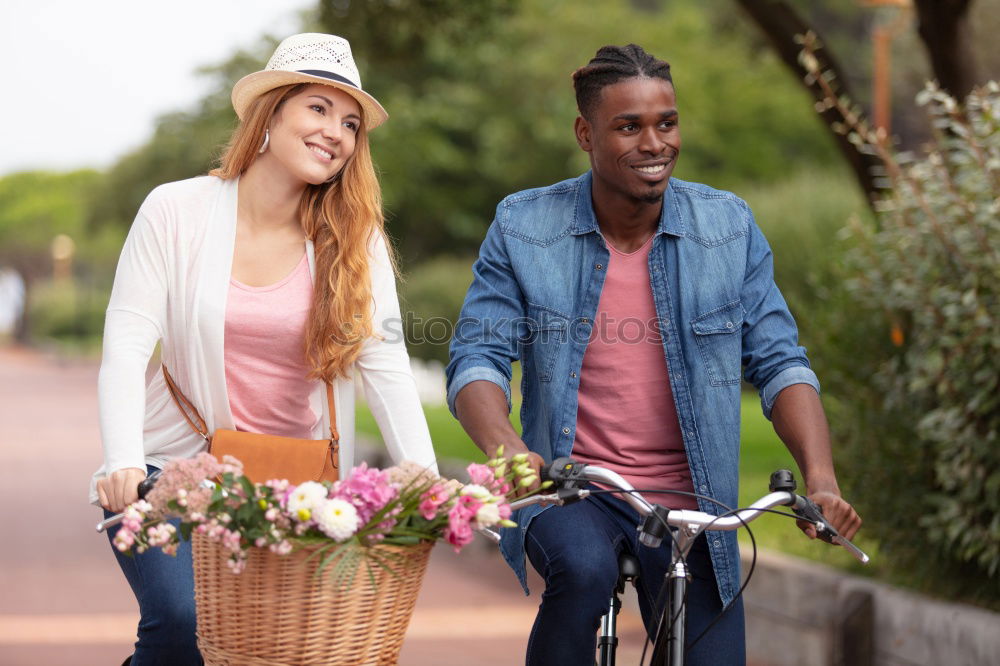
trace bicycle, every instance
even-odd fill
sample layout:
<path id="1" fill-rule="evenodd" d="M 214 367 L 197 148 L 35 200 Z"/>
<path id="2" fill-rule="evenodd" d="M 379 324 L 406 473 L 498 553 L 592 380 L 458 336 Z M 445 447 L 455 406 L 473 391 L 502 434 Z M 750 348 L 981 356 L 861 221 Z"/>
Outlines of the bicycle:
<path id="1" fill-rule="evenodd" d="M 813 523 L 819 538 L 844 547 L 862 563 L 868 563 L 869 557 L 826 522 L 819 507 L 806 497 L 795 493 L 796 481 L 789 470 L 779 470 L 771 475 L 768 494 L 742 509 L 727 509 L 721 516 L 690 510 L 671 510 L 649 501 L 617 473 L 601 467 L 579 463 L 571 458 L 558 458 L 542 470 L 542 478 L 553 482 L 552 491 L 512 502 L 512 508 L 517 509 L 536 504 L 564 505 L 585 499 L 594 492 L 613 492 L 619 494 L 641 517 L 639 541 L 643 546 L 657 548 L 668 535 L 671 540 L 671 560 L 665 584 L 668 595 L 653 640 L 652 664 L 659 666 L 683 666 L 685 661 L 685 599 L 688 577 L 685 555 L 694 539 L 705 531 L 729 531 L 744 527 L 765 513 L 774 513 Z M 616 618 L 621 607 L 620 597 L 628 581 L 633 583 L 639 572 L 637 559 L 625 553 L 619 560 L 619 578 L 610 598 L 608 610 L 601 620 L 597 652 L 597 666 L 615 666 L 615 655 L 618 643 Z M 742 594 L 752 575 L 756 557 L 756 547 L 754 543 L 754 556 L 745 580 L 735 598 Z M 593 482 L 612 489 L 593 490 L 584 486 Z M 793 513 L 774 510 L 780 506 L 789 506 Z M 486 536 L 499 543 L 499 534 L 493 532 Z M 701 636 L 711 629 L 711 623 Z M 641 662 L 645 660 L 645 645 Z"/>

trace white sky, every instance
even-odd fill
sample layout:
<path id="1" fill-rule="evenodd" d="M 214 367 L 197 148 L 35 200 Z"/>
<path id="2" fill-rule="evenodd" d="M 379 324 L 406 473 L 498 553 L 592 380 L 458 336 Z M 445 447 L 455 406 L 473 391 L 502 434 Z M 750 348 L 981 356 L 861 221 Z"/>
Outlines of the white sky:
<path id="1" fill-rule="evenodd" d="M 0 94 L 0 175 L 30 168 L 65 169 L 88 166 L 105 167 L 126 151 L 143 143 L 151 135 L 155 118 L 162 113 L 190 107 L 206 90 L 206 83 L 193 72 L 199 66 L 219 63 L 241 47 L 252 47 L 265 32 L 281 39 L 300 30 L 299 11 L 316 6 L 315 0 L 1 0 L 0 5 L 0 59 L 4 69 Z"/>

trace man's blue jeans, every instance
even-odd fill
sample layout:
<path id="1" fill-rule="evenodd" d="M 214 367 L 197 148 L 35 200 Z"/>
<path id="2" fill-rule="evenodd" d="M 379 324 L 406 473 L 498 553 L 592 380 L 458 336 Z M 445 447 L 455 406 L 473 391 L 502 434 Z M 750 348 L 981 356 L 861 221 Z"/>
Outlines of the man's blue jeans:
<path id="1" fill-rule="evenodd" d="M 585 500 L 567 506 L 550 508 L 534 518 L 527 531 L 525 546 L 528 559 L 547 583 L 528 645 L 527 666 L 577 666 L 594 663 L 597 630 L 601 616 L 607 611 L 610 597 L 618 576 L 618 556 L 623 550 L 639 558 L 641 573 L 637 581 L 638 597 L 644 623 L 652 636 L 667 596 L 661 590 L 670 562 L 669 537 L 657 550 L 639 545 L 636 527 L 640 521 L 637 513 L 623 501 L 606 494 L 596 494 Z M 697 538 L 687 560 L 692 579 L 687 588 L 687 641 L 693 640 L 722 610 L 706 542 L 704 536 Z M 718 665 L 739 666 L 745 663 L 743 601 L 737 600 L 733 605 L 687 655 L 689 666 Z"/>
<path id="2" fill-rule="evenodd" d="M 131 666 L 199 666 L 204 663 L 196 644 L 195 632 L 196 628 L 193 571 L 190 541 L 181 541 L 176 557 L 165 555 L 159 548 L 152 548 L 141 554 L 124 555 L 111 545 L 117 560 L 138 602 L 140 613 L 138 635 Z M 108 530 L 109 539 L 113 540 L 120 526 Z M 106 518 L 114 514 L 104 511 Z"/>

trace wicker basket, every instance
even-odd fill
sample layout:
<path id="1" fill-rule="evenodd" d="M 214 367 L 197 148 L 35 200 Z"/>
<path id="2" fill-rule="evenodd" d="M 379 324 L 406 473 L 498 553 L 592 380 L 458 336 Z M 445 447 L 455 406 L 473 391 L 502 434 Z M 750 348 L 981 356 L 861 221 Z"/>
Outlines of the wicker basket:
<path id="1" fill-rule="evenodd" d="M 227 552 L 218 544 L 197 533 L 193 539 L 198 645 L 207 665 L 341 664 L 347 666 L 396 664 L 433 544 L 427 543 L 412 547 L 376 545 L 382 556 L 388 556 L 396 576 L 375 565 L 370 568 L 377 584 L 373 588 L 366 565 L 359 560 L 350 591 L 340 589 L 327 571 L 315 576 L 320 557 L 305 561 L 314 549 L 305 548 L 286 556 L 278 556 L 264 549 L 251 549 L 245 571 L 234 575 L 226 565 Z"/>

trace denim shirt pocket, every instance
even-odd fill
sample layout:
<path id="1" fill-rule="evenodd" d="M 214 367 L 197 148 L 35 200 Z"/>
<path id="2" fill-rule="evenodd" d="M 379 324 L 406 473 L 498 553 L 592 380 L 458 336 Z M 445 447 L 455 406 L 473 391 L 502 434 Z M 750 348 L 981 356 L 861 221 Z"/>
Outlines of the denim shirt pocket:
<path id="1" fill-rule="evenodd" d="M 741 358 L 742 328 L 744 313 L 741 301 L 736 300 L 709 311 L 695 318 L 691 323 L 699 351 L 709 377 L 710 386 L 720 386 L 739 384 L 741 377 Z"/>
<path id="2" fill-rule="evenodd" d="M 540 382 L 550 382 L 561 349 L 567 341 L 570 317 L 554 309 L 529 303 L 527 310 L 527 338 L 521 340 L 524 350 L 523 358 L 525 363 L 525 371 L 534 371 Z"/>

